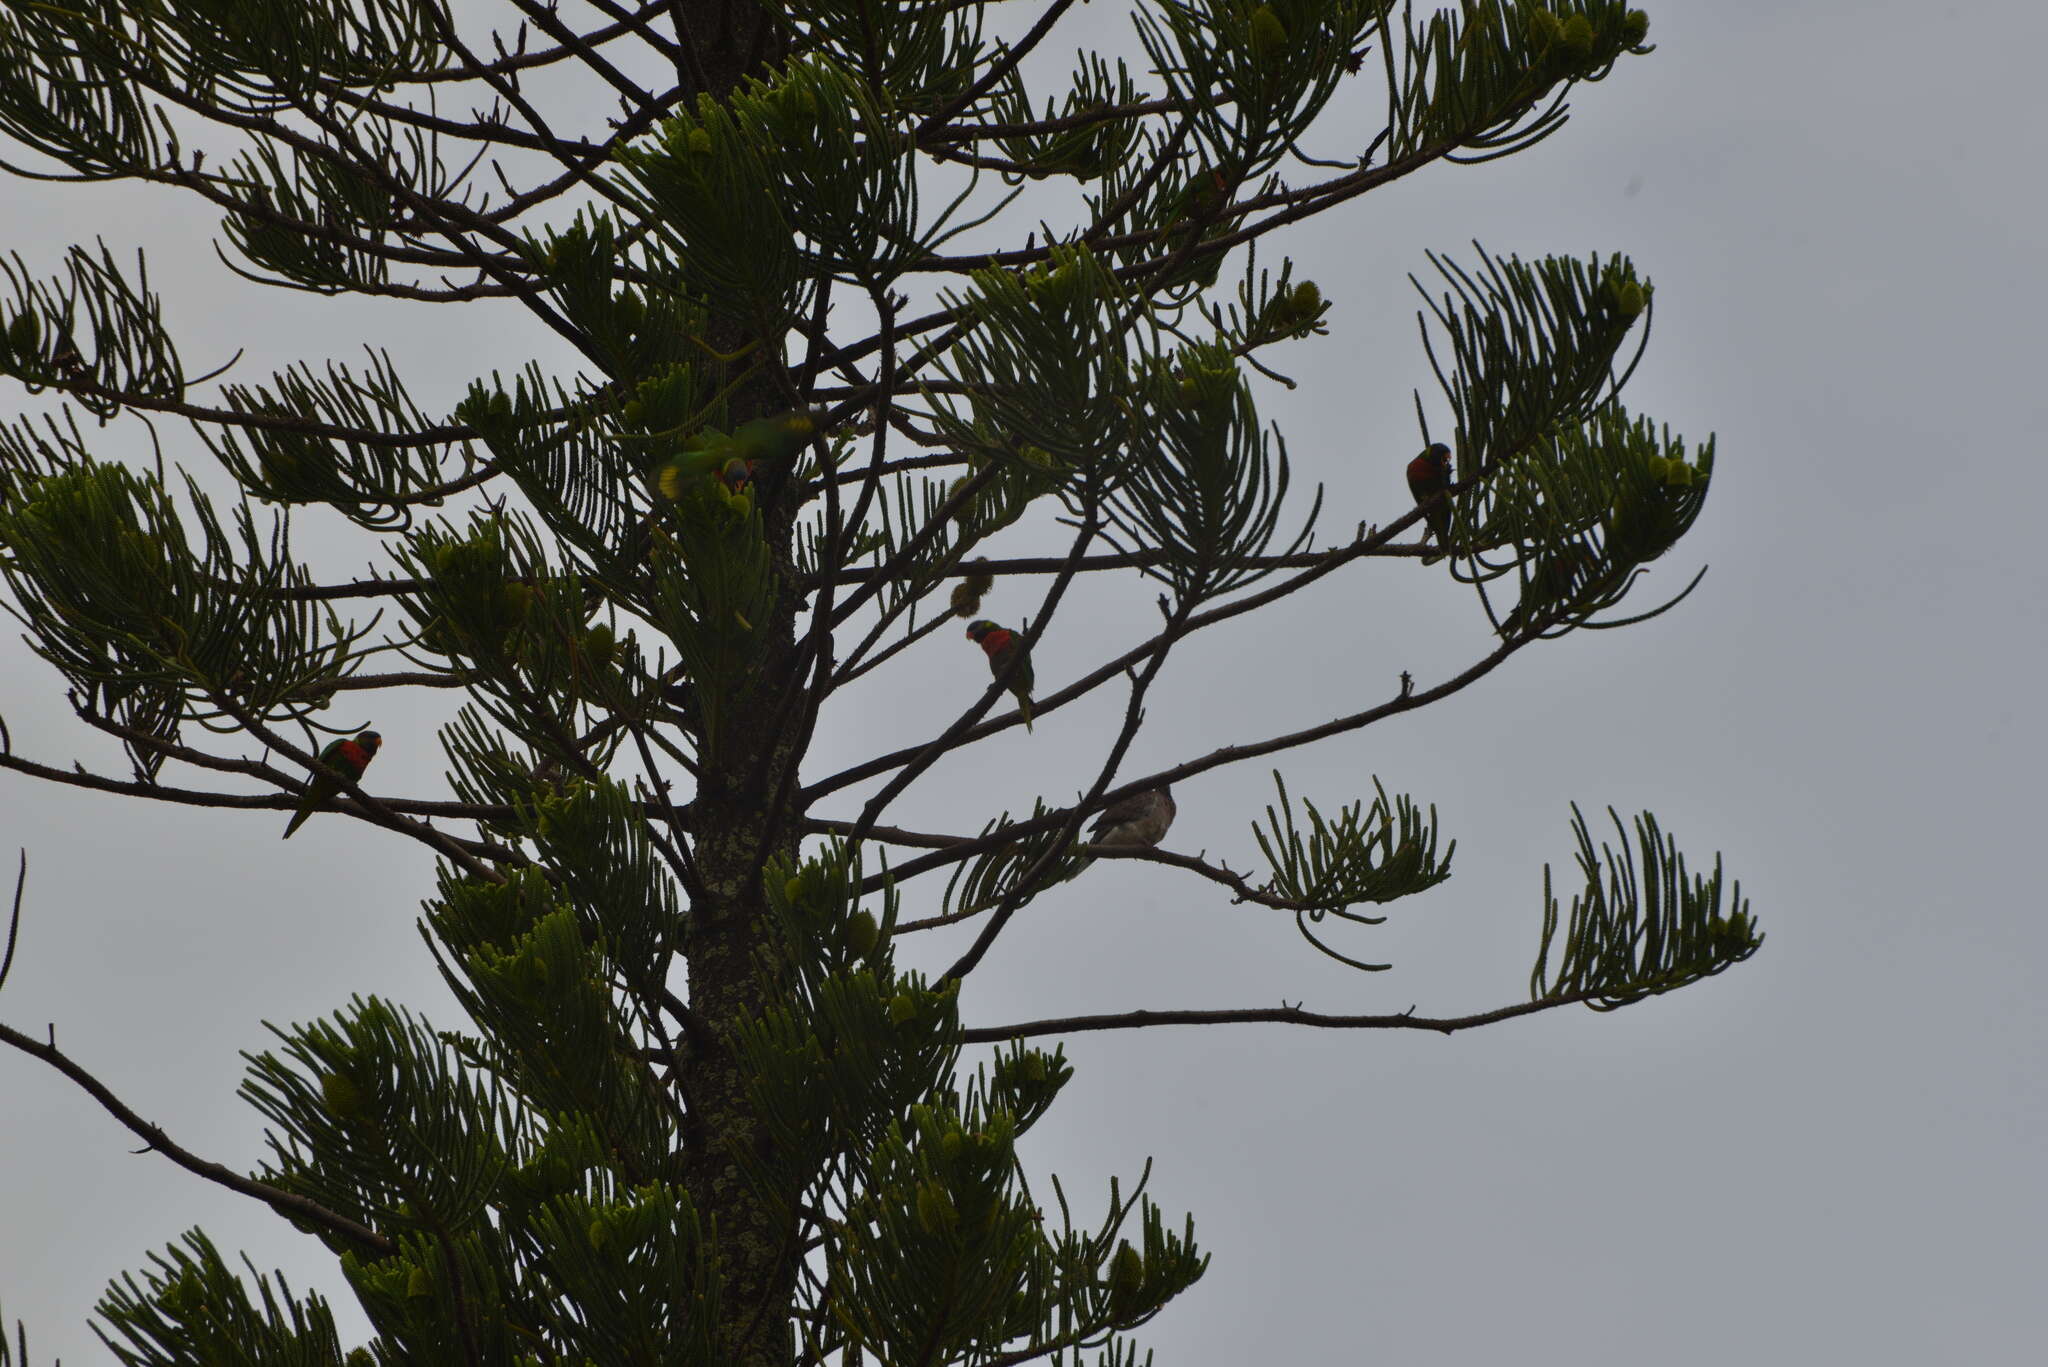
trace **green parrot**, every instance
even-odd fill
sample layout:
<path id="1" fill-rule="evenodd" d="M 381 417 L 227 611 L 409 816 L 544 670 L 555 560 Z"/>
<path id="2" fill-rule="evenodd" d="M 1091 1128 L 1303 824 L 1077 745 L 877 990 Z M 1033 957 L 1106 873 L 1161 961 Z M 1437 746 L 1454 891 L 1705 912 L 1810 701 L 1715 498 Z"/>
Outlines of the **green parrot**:
<path id="1" fill-rule="evenodd" d="M 816 430 L 816 420 L 809 411 L 798 410 L 776 416 L 757 418 L 741 425 L 730 436 L 717 428 L 705 428 L 687 440 L 680 453 L 654 470 L 654 481 L 660 493 L 671 500 L 680 498 L 694 480 L 715 476 L 730 494 L 738 495 L 752 482 L 757 466 L 780 467 L 790 465 Z"/>
<path id="2" fill-rule="evenodd" d="M 1021 636 L 986 619 L 969 623 L 965 635 L 981 646 L 988 658 L 992 676 L 1003 677 L 1015 660 L 1015 671 L 1008 673 L 1007 689 L 1016 697 L 1028 732 L 1032 729 L 1033 707 L 1030 695 L 1034 680 L 1031 659 Z"/>
<path id="3" fill-rule="evenodd" d="M 381 745 L 381 736 L 374 730 L 366 730 L 351 738 L 339 738 L 326 745 L 318 756 L 324 770 L 314 775 L 304 791 L 301 803 L 282 836 L 288 839 L 311 814 L 331 801 L 342 787 L 336 772 L 345 775 L 352 782 L 359 782 Z"/>

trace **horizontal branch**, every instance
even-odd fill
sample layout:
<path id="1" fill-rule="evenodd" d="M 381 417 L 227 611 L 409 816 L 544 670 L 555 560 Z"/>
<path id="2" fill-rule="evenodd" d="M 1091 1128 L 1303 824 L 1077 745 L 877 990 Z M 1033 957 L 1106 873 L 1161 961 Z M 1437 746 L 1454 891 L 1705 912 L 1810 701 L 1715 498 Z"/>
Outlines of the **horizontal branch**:
<path id="1" fill-rule="evenodd" d="M 1179 1025 L 1284 1024 L 1329 1029 L 1388 1029 L 1427 1031 L 1445 1035 L 1591 1000 L 1596 993 L 1578 992 L 1558 997 L 1533 1000 L 1461 1017 L 1420 1017 L 1412 1011 L 1391 1014 L 1343 1015 L 1309 1011 L 1296 1007 L 1197 1010 L 1143 1010 L 1032 1021 L 1008 1026 L 969 1028 L 958 1036 L 963 1043 L 995 1043 L 1040 1036 Z"/>
<path id="2" fill-rule="evenodd" d="M 397 450 L 454 444 L 479 438 L 477 430 L 465 424 L 444 425 L 410 433 L 387 433 L 365 428 L 355 428 L 287 414 L 221 409 L 145 394 L 137 394 L 87 381 L 52 383 L 50 388 L 117 400 L 124 407 L 134 410 L 165 414 L 213 426 L 275 432 L 354 443 L 368 447 Z"/>
<path id="3" fill-rule="evenodd" d="M 1152 260 L 1130 263 L 1114 272 L 1121 278 L 1139 278 L 1167 264 L 1219 255 L 1297 219 L 1308 217 L 1412 173 L 1458 149 L 1463 141 L 1446 141 L 1375 168 L 1363 167 L 1298 190 L 1280 189 L 1221 206 L 1215 216 L 1219 220 L 1238 219 L 1266 209 L 1282 210 L 1259 221 L 1203 241 L 1193 253 L 1170 252 Z M 905 272 L 967 274 L 992 267 L 1030 267 L 1050 260 L 1056 243 L 979 255 L 949 256 L 933 255 L 905 264 Z M 1102 237 L 1095 245 L 1099 253 L 1146 245 L 1185 229 L 1176 221 L 1153 228 Z"/>
<path id="4" fill-rule="evenodd" d="M 928 134 L 920 132 L 917 139 L 918 150 L 932 151 L 941 146 L 997 139 L 1012 139 L 1076 131 L 1104 123 L 1136 119 L 1151 115 L 1181 112 L 1183 106 L 1171 98 L 1156 98 L 1122 105 L 1108 106 L 1045 119 L 1013 123 L 981 122 L 936 130 Z"/>
<path id="5" fill-rule="evenodd" d="M 1248 902 L 1284 911 L 1329 910 L 1324 906 L 1278 897 L 1249 883 L 1244 876 L 1222 864 L 1209 864 L 1204 858 L 1151 847 L 1093 845 L 1082 841 L 1072 852 L 1091 859 L 1129 859 L 1160 864 L 1189 871 L 1231 890 L 1236 903 Z M 888 845 L 935 850 L 951 850 L 979 843 L 977 838 L 917 831 L 877 825 L 868 830 L 867 839 Z M 934 928 L 970 919 L 990 909 L 985 907 L 898 923 L 895 930 L 898 934 Z M 798 824 L 808 833 L 845 836 L 855 828 L 851 821 L 806 817 Z M 1107 798 L 1085 811 L 1084 816 L 1110 804 Z M 1006 828 L 998 834 L 1010 835 L 1015 828 Z"/>
<path id="6" fill-rule="evenodd" d="M 397 1243 L 369 1227 L 325 1207 L 307 1197 L 250 1178 L 220 1164 L 199 1157 L 173 1142 L 162 1128 L 143 1120 L 93 1075 L 50 1042 L 41 1041 L 1 1024 L 0 1041 L 44 1062 L 64 1074 L 146 1144 L 181 1167 L 217 1185 L 261 1201 L 289 1218 L 307 1222 L 385 1257 L 398 1251 Z"/>
<path id="7" fill-rule="evenodd" d="M 152 782 L 118 779 L 77 768 L 66 770 L 32 761 L 10 753 L 0 753 L 0 767 L 47 781 L 98 791 L 199 807 L 281 811 L 293 811 L 301 799 L 296 793 L 239 794 L 172 787 Z M 388 798 L 382 804 L 393 811 L 422 816 L 439 816 L 454 820 L 507 821 L 515 815 L 509 807 L 446 801 Z M 463 841 L 464 845 L 483 857 L 517 862 L 515 852 L 476 842 Z M 370 819 L 368 813 L 350 804 L 337 804 L 332 811 Z M 257 766 L 246 772 L 283 776 L 267 766 Z"/>
<path id="8" fill-rule="evenodd" d="M 1065 557 L 1051 556 L 959 562 L 950 567 L 928 571 L 935 578 L 960 578 L 977 576 L 1036 575 L 1059 573 L 1068 563 Z M 1276 569 L 1315 568 L 1334 552 L 1327 550 L 1275 555 L 1231 557 L 1219 562 L 1233 569 Z M 1168 563 L 1164 551 L 1142 551 L 1085 556 L 1075 566 L 1079 572 L 1151 567 Z M 1365 556 L 1422 558 L 1441 554 L 1441 550 L 1426 542 L 1380 544 L 1360 553 Z M 848 567 L 831 576 L 835 584 L 866 582 L 883 573 L 874 567 Z M 814 586 L 824 577 L 815 575 L 805 586 Z M 1349 551 L 1348 546 L 1332 550 Z"/>
<path id="9" fill-rule="evenodd" d="M 1242 875 L 1222 864 L 1210 864 L 1203 857 L 1148 847 L 1082 845 L 1078 852 L 1097 858 L 1130 859 L 1160 864 L 1188 871 L 1231 890 L 1234 903 L 1251 903 L 1277 910 L 1292 912 L 1314 912 L 1330 910 L 1328 905 L 1304 902 L 1281 897 L 1251 884 Z"/>
<path id="10" fill-rule="evenodd" d="M 1090 859 L 1128 859 L 1156 863 L 1189 871 L 1229 889 L 1234 893 L 1233 904 L 1250 903 L 1284 911 L 1325 911 L 1327 907 L 1278 897 L 1252 886 L 1240 875 L 1226 867 L 1209 864 L 1199 857 L 1155 849 L 1124 846 L 1097 846 L 1082 842 L 1073 848 L 1074 855 Z M 966 921 L 993 910 L 993 906 L 980 906 L 899 923 L 893 933 L 902 934 L 937 928 Z M 1108 804 L 1098 802 L 1097 809 Z"/>
<path id="11" fill-rule="evenodd" d="M 1006 44 L 1000 54 L 968 89 L 950 103 L 930 116 L 914 131 L 913 140 L 935 138 L 951 121 L 990 91 L 1048 36 L 1051 30 L 1072 4 L 1074 0 L 1053 0 L 1033 26 L 1015 44 Z"/>

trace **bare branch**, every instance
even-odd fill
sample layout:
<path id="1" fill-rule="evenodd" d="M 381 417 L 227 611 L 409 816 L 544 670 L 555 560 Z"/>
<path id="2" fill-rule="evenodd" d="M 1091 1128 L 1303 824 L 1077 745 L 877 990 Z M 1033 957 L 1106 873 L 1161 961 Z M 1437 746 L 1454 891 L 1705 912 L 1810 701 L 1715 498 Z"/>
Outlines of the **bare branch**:
<path id="1" fill-rule="evenodd" d="M 1440 553 L 1426 542 L 1383 544 L 1353 555 L 1350 546 L 1280 555 L 1238 557 L 1227 561 L 1232 568 L 1316 568 L 1332 555 L 1344 554 L 1348 558 L 1424 558 Z M 1069 563 L 1066 557 L 1048 556 L 976 561 L 971 564 L 962 563 L 931 571 L 938 578 L 960 578 L 984 574 L 996 577 L 1058 573 Z M 1078 573 L 1157 566 L 1166 562 L 1164 553 L 1150 550 L 1085 556 L 1075 565 Z M 834 583 L 861 582 L 887 577 L 884 571 L 872 567 L 848 567 L 829 576 Z M 812 583 L 826 579 L 821 574 Z"/>
<path id="2" fill-rule="evenodd" d="M 1288 1007 L 1205 1010 L 1144 1010 L 1023 1022 L 1008 1026 L 968 1028 L 960 1033 L 962 1043 L 997 1043 L 1038 1036 L 1166 1026 L 1271 1023 L 1334 1029 L 1379 1029 L 1428 1031 L 1445 1035 L 1591 1000 L 1596 994 L 1584 992 L 1525 1002 L 1461 1017 L 1422 1017 L 1410 1012 L 1372 1015 L 1335 1015 Z"/>

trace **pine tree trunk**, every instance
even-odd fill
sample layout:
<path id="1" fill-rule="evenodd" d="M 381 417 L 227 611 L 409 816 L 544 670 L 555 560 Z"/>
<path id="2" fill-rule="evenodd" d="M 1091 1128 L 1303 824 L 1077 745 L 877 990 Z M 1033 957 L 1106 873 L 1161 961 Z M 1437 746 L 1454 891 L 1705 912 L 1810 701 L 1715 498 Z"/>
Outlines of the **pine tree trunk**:
<path id="1" fill-rule="evenodd" d="M 692 1046 L 685 1073 L 695 1123 L 684 1178 L 703 1230 L 715 1232 L 722 1280 L 721 1335 L 727 1361 L 738 1367 L 788 1367 L 795 1355 L 792 1314 L 797 1256 L 794 1218 L 753 1189 L 735 1156 L 763 1142 L 746 1094 L 746 1079 L 724 1041 L 738 1022 L 754 1017 L 785 990 L 761 968 L 769 927 L 759 879 L 766 839 L 790 853 L 797 842 L 789 823 L 773 823 L 770 807 L 781 777 L 796 760 L 794 735 L 778 733 L 779 706 L 794 669 L 794 606 L 785 593 L 770 621 L 756 624 L 762 647 L 749 672 L 752 686 L 722 728 L 717 763 L 705 765 L 694 804 L 695 854 L 701 882 L 686 945 L 690 1005 L 716 1042 Z M 694 49 L 707 93 L 723 99 L 747 76 L 779 60 L 783 41 L 754 0 L 683 0 L 676 11 L 678 38 Z M 732 423 L 780 408 L 772 384 L 757 381 L 731 397 Z M 767 509 L 767 534 L 785 584 L 789 583 L 790 518 L 785 500 Z M 731 355 L 752 338 L 736 320 L 713 319 L 708 340 L 719 351 Z"/>
<path id="2" fill-rule="evenodd" d="M 701 884 L 685 945 L 691 1007 L 715 1040 L 709 1048 L 693 1043 L 685 1071 L 694 1124 L 684 1180 L 704 1229 L 715 1228 L 723 1290 L 723 1342 L 735 1367 L 785 1367 L 795 1358 L 791 1319 L 797 1260 L 795 1224 L 787 1206 L 763 1198 L 743 1173 L 736 1154 L 758 1151 L 763 1141 L 746 1092 L 747 1076 L 724 1043 L 734 1026 L 786 994 L 788 986 L 765 965 L 771 922 L 762 895 L 761 867 L 768 853 L 794 854 L 798 840 L 790 822 L 773 822 L 774 795 L 799 756 L 796 732 L 777 724 L 778 704 L 795 671 L 794 603 L 784 594 L 771 621 L 759 625 L 762 648 L 749 670 L 752 685 L 721 730 L 718 761 L 704 766 L 694 806 L 695 854 Z M 789 517 L 770 517 L 767 530 L 785 583 L 789 582 Z"/>
<path id="3" fill-rule="evenodd" d="M 685 1180 L 703 1229 L 715 1231 L 723 1287 L 721 1328 L 729 1362 L 755 1367 L 786 1367 L 795 1353 L 790 1324 L 796 1259 L 794 1222 L 751 1187 L 734 1156 L 760 1145 L 759 1127 L 747 1101 L 745 1075 L 722 1042 L 736 1023 L 757 1014 L 775 985 L 762 973 L 758 956 L 768 930 L 757 871 L 766 806 L 731 788 L 712 800 L 700 795 L 697 859 L 703 885 L 686 948 L 691 1006 L 721 1043 L 690 1049 L 687 1081 L 695 1122 Z"/>

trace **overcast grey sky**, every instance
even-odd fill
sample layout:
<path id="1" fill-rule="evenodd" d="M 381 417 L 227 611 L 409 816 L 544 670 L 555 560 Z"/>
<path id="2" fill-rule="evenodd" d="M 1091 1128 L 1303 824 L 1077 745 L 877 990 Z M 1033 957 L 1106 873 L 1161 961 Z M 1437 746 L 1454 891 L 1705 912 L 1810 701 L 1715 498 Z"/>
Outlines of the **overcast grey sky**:
<path id="1" fill-rule="evenodd" d="M 1020 916 L 964 999 L 971 1024 L 1113 1008 L 1274 1005 L 1455 1014 L 1520 999 L 1539 927 L 1542 863 L 1569 864 L 1568 803 L 1654 810 L 1698 863 L 1722 850 L 1770 937 L 1759 957 L 1717 979 L 1612 1015 L 1563 1011 L 1454 1037 L 1193 1029 L 1076 1038 L 1077 1079 L 1028 1149 L 1087 1210 L 1153 1156 L 1153 1192 L 1173 1217 L 1192 1210 L 1212 1271 L 1145 1333 L 1163 1363 L 1638 1364 L 2032 1362 L 2047 1339 L 2046 1009 L 2031 983 L 2048 951 L 2035 856 L 2042 811 L 2044 394 L 2039 65 L 2048 23 L 2036 5 L 1652 4 L 1654 53 L 1579 93 L 1566 130 L 1519 158 L 1423 173 L 1307 225 L 1284 245 L 1335 304 L 1330 335 L 1277 356 L 1302 387 L 1261 401 L 1286 434 L 1299 481 L 1327 486 L 1329 530 L 1405 511 L 1401 465 L 1417 446 L 1409 389 L 1430 386 L 1406 279 L 1425 251 L 1627 252 L 1657 285 L 1656 331 L 1627 403 L 1696 439 L 1719 434 L 1717 479 L 1701 523 L 1641 592 L 1712 570 L 1688 604 L 1651 624 L 1540 645 L 1452 701 L 1285 758 L 1290 790 L 1328 808 L 1383 783 L 1437 806 L 1456 876 L 1348 944 L 1396 969 L 1364 977 L 1314 955 L 1285 921 L 1162 868 L 1110 862 Z M 261 1125 L 232 1094 L 266 1021 L 303 1021 L 375 992 L 454 1025 L 457 1015 L 413 929 L 431 866 L 420 850 L 335 818 L 279 843 L 283 817 L 136 805 L 0 774 L 0 846 L 31 851 L 27 921 L 0 1021 L 41 1028 L 183 1145 L 237 1168 L 261 1161 Z M 322 1250 L 265 1212 L 149 1157 L 80 1091 L 26 1058 L 0 1055 L 0 1300 L 29 1323 L 34 1361 L 104 1359 L 83 1320 L 106 1282 L 196 1224 L 299 1285 L 341 1291 Z M 1413 562 L 1379 562 L 1189 644 L 1157 688 L 1128 775 L 1385 698 L 1403 670 L 1437 680 L 1487 649 L 1489 628 L 1467 591 Z M 430 406 L 543 345 L 505 313 L 325 301 L 240 287 L 211 258 L 212 218 L 167 195 L 9 183 L 0 240 L 46 272 L 69 240 L 145 246 L 193 372 L 250 347 L 238 377 L 388 345 Z M 902 824 L 953 829 L 1086 784 L 1122 701 L 1105 696 L 944 764 L 910 791 Z M 917 735 L 987 681 L 979 653 L 945 633 L 826 715 L 810 776 Z M 1263 765 L 1188 783 L 1168 847 L 1256 863 L 1249 827 L 1273 794 Z M 1 646 L 0 702 L 19 752 L 109 762 L 67 717 L 55 679 L 17 643 Z M 1132 575 L 1063 616 L 1036 656 L 1041 689 L 1063 683 L 1143 625 L 1153 591 Z M 398 795 L 444 791 L 431 713 L 388 710 L 373 788 Z M 308 517 L 302 547 L 337 572 L 362 567 L 369 542 Z M 1354 156 L 1370 131 L 1337 110 L 1316 150 Z M 1005 588 L 987 606 L 998 619 L 1029 610 L 1036 596 Z M 911 945 L 911 962 L 940 967 L 959 941 Z M 166 428 L 168 453 L 202 468 L 209 458 Z"/>

